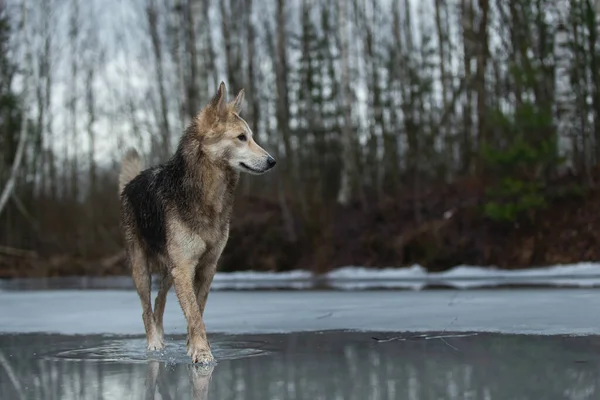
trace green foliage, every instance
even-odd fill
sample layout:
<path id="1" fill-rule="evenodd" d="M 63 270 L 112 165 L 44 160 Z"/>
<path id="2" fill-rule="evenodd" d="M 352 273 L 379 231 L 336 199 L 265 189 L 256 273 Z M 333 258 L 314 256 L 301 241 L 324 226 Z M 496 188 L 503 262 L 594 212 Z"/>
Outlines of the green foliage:
<path id="1" fill-rule="evenodd" d="M 551 115 L 533 104 L 525 103 L 516 109 L 514 115 L 510 116 L 498 111 L 491 118 L 504 141 L 496 141 L 495 146 L 487 145 L 481 150 L 486 169 L 494 175 L 494 183 L 486 189 L 487 201 L 483 208 L 484 215 L 496 221 L 505 222 L 514 222 L 526 215 L 531 217 L 536 211 L 547 205 L 546 183 L 550 172 L 565 161 L 557 153 L 557 139 L 553 129 Z"/>
<path id="2" fill-rule="evenodd" d="M 513 222 L 519 218 L 524 212 L 541 208 L 547 204 L 543 192 L 543 188 L 538 182 L 528 183 L 523 181 L 510 178 L 505 178 L 498 187 L 488 191 L 488 195 L 494 193 L 493 197 L 510 198 L 510 201 L 503 203 L 492 200 L 488 202 L 484 205 L 484 212 L 487 217 L 497 221 Z"/>

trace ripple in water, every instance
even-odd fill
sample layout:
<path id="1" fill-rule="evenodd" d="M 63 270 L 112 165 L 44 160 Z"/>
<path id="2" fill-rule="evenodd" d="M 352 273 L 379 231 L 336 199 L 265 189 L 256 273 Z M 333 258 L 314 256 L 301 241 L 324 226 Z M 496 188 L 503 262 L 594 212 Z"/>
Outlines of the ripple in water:
<path id="1" fill-rule="evenodd" d="M 132 363 L 145 363 L 149 360 L 155 360 L 164 362 L 168 364 L 191 364 L 191 359 L 186 353 L 186 340 L 166 340 L 164 351 L 146 352 L 146 338 L 133 338 L 129 339 L 121 338 L 119 339 L 108 339 L 95 346 L 86 347 L 61 351 L 53 355 L 48 355 L 44 358 L 48 360 L 67 361 Z M 215 340 L 211 340 L 211 350 L 217 361 L 229 360 L 269 354 L 260 348 L 265 343 L 235 341 L 231 342 Z"/>

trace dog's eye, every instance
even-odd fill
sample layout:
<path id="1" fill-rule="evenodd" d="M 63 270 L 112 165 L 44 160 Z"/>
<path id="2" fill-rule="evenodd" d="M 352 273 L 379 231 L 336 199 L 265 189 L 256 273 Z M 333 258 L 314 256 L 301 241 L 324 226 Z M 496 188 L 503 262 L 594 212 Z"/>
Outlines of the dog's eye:
<path id="1" fill-rule="evenodd" d="M 247 139 L 246 135 L 244 134 L 240 134 L 238 137 L 238 139 L 242 141 L 246 141 Z"/>

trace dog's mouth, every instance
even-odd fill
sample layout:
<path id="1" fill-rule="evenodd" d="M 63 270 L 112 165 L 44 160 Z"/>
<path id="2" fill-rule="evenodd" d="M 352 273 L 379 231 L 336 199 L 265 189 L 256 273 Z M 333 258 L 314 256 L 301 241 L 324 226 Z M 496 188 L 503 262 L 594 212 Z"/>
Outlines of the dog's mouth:
<path id="1" fill-rule="evenodd" d="M 245 169 L 252 172 L 257 173 L 259 174 L 265 172 L 262 170 L 260 170 L 253 168 L 242 162 L 240 162 L 240 165 Z"/>

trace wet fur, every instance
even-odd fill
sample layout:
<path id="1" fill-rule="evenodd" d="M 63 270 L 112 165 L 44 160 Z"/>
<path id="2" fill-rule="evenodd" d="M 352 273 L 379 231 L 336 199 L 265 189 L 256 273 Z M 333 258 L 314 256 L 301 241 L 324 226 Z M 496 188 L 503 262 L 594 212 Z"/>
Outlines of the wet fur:
<path id="1" fill-rule="evenodd" d="M 239 160 L 262 167 L 265 172 L 274 165 L 274 160 L 252 140 L 248 126 L 238 114 L 243 98 L 243 91 L 230 105 L 225 102 L 225 89 L 222 83 L 215 97 L 190 124 L 182 136 L 175 153 L 167 162 L 143 170 L 139 154 L 134 150 L 129 150 L 123 158 L 119 183 L 121 198 L 121 224 L 124 235 L 128 260 L 132 269 L 132 276 L 142 303 L 142 314 L 149 350 L 158 350 L 164 348 L 163 329 L 162 322 L 167 293 L 173 284 L 188 324 L 188 353 L 196 363 L 213 361 L 202 316 L 218 261 L 228 239 L 231 213 L 240 171 L 245 169 Z M 151 274 L 154 270 L 160 275 L 161 282 L 153 311 L 150 296 Z M 241 129 L 249 134 L 247 143 L 239 143 L 236 138 Z"/>

